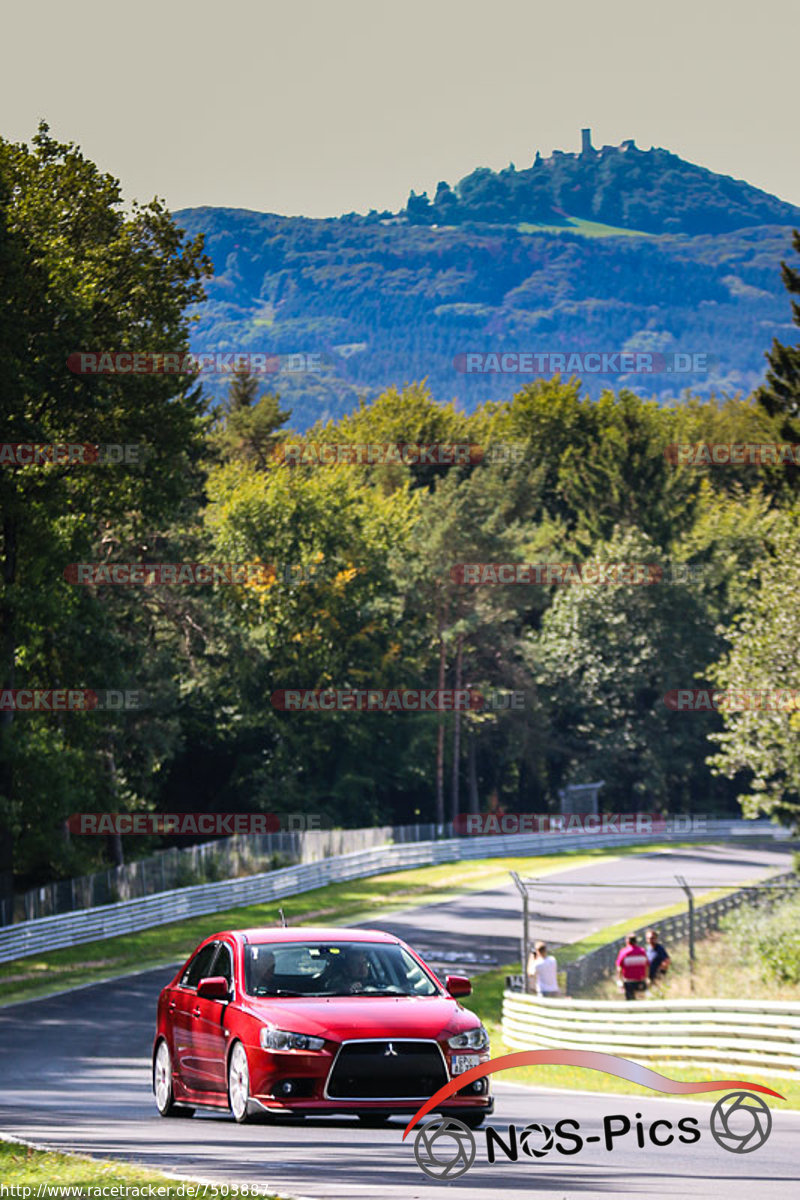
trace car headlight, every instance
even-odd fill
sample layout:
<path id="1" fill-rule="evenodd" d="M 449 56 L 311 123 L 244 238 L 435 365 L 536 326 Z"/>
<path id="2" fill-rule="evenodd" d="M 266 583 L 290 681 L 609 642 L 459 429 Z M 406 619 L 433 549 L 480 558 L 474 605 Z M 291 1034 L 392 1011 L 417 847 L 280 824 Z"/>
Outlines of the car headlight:
<path id="1" fill-rule="evenodd" d="M 324 1046 L 324 1039 L 302 1034 L 270 1027 L 262 1027 L 260 1034 L 260 1042 L 262 1049 L 283 1051 L 292 1050 L 321 1050 Z"/>
<path id="2" fill-rule="evenodd" d="M 484 1050 L 489 1048 L 489 1037 L 487 1031 L 482 1024 L 479 1027 L 463 1032 L 448 1039 L 448 1046 L 453 1049 L 461 1049 Z"/>

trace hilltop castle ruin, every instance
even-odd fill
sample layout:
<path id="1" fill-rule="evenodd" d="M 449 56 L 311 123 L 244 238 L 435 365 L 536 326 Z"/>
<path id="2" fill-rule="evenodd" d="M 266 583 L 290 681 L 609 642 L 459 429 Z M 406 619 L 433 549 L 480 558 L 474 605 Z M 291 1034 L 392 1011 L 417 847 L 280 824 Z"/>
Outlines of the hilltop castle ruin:
<path id="1" fill-rule="evenodd" d="M 585 159 L 593 157 L 601 157 L 606 154 L 633 152 L 643 153 L 635 144 L 635 139 L 625 139 L 619 146 L 605 145 L 599 150 L 593 147 L 591 139 L 591 127 L 581 128 L 581 149 L 579 153 L 556 150 L 547 158 L 543 158 L 537 150 L 533 165 L 552 165 L 558 158 L 578 158 Z"/>

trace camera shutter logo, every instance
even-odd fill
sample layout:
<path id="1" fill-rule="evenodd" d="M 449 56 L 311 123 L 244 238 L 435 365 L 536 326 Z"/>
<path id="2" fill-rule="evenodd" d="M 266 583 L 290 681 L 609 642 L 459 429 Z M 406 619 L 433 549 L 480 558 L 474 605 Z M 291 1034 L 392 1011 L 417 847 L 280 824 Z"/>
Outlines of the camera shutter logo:
<path id="1" fill-rule="evenodd" d="M 554 1139 L 552 1130 L 548 1126 L 538 1123 L 530 1123 L 523 1129 L 520 1140 L 521 1147 L 524 1153 L 531 1157 L 540 1158 L 545 1156 L 553 1146 Z M 539 1145 L 535 1145 L 534 1133 L 540 1136 L 541 1141 Z"/>
<path id="2" fill-rule="evenodd" d="M 772 1117 L 769 1108 L 760 1097 L 745 1091 L 730 1093 L 720 1099 L 713 1108 L 710 1120 L 710 1131 L 716 1142 L 728 1151 L 739 1154 L 748 1153 L 758 1149 L 766 1142 L 771 1133 Z"/>
<path id="3" fill-rule="evenodd" d="M 451 1180 L 460 1177 L 473 1165 L 476 1153 L 476 1141 L 468 1127 L 461 1122 L 452 1118 L 444 1117 L 430 1121 L 420 1128 L 415 1141 L 414 1152 L 417 1163 L 421 1170 L 430 1177 L 437 1180 Z"/>

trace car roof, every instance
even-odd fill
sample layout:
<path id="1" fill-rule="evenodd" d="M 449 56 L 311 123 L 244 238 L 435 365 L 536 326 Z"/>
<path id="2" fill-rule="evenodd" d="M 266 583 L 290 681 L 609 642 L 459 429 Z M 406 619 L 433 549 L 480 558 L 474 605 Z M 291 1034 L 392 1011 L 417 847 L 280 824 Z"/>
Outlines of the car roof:
<path id="1" fill-rule="evenodd" d="M 390 944 L 397 944 L 401 939 L 384 931 L 376 930 L 353 929 L 337 927 L 297 926 L 289 928 L 277 927 L 260 927 L 241 930 L 230 930 L 214 935 L 215 937 L 232 936 L 247 943 L 258 944 L 269 942 L 304 942 L 308 941 L 343 942 L 366 942 Z"/>

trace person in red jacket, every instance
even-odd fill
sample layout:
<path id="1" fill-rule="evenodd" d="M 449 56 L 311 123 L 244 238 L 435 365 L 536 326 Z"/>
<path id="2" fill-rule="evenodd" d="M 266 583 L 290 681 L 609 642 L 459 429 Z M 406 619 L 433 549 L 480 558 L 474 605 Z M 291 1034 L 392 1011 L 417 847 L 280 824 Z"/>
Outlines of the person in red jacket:
<path id="1" fill-rule="evenodd" d="M 623 982 L 626 1000 L 634 1000 L 637 992 L 645 990 L 647 985 L 648 971 L 648 959 L 645 949 L 638 944 L 636 935 L 629 935 L 626 940 L 626 944 L 618 954 L 616 962 L 618 976 Z"/>

